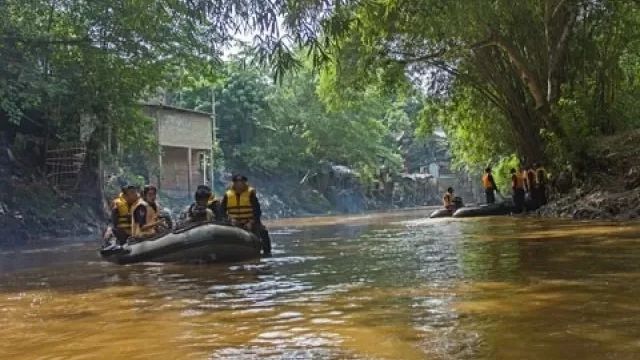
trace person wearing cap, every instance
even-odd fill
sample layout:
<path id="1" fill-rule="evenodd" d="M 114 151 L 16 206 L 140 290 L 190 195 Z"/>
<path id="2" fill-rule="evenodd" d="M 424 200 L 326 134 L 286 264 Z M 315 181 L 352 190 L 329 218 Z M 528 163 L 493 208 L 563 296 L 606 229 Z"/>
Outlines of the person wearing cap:
<path id="1" fill-rule="evenodd" d="M 117 240 L 120 244 L 124 243 L 132 234 L 132 211 L 139 199 L 138 188 L 134 185 L 127 185 L 122 187 L 122 192 L 112 203 L 112 207 L 111 220 L 114 227 L 112 231 Z"/>
<path id="2" fill-rule="evenodd" d="M 220 206 L 222 214 L 226 215 L 233 226 L 241 227 L 258 235 L 262 239 L 264 255 L 269 255 L 271 252 L 271 244 L 268 232 L 261 222 L 262 211 L 255 189 L 249 186 L 247 177 L 243 175 L 234 175 L 232 178 L 232 184 L 225 194 L 223 198 Z"/>

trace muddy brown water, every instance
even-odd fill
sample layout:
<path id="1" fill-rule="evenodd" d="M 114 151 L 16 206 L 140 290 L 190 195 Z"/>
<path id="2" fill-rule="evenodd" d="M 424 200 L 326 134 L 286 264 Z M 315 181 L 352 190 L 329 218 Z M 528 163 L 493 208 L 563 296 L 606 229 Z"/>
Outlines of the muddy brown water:
<path id="1" fill-rule="evenodd" d="M 99 261 L 93 244 L 71 244 L 44 249 L 0 252 L 0 359 L 571 359 L 640 359 L 640 224 L 572 222 L 514 218 L 454 219 L 424 220 L 425 212 L 406 212 L 337 219 L 330 218 L 285 220 L 271 224 L 275 246 L 273 258 L 235 264 L 187 265 L 148 263 L 123 267 Z"/>

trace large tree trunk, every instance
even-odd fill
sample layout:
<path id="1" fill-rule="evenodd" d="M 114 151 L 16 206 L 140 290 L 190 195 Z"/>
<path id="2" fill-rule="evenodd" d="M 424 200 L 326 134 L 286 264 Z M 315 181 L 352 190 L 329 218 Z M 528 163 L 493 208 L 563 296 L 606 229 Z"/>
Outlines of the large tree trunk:
<path id="1" fill-rule="evenodd" d="M 540 131 L 544 123 L 540 116 L 540 112 L 535 109 L 536 105 L 527 98 L 527 91 L 518 77 L 518 71 L 511 62 L 509 57 L 505 57 L 501 52 L 494 48 L 484 48 L 476 51 L 473 60 L 477 67 L 482 80 L 488 86 L 499 101 L 498 105 L 508 122 L 512 135 L 512 144 L 521 158 L 527 162 L 538 161 L 544 161 L 544 142 L 540 135 Z"/>

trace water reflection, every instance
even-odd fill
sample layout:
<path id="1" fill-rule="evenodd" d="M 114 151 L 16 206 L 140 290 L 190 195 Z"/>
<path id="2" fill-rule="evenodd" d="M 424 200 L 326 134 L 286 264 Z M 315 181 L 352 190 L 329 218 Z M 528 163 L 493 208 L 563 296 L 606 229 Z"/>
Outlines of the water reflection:
<path id="1" fill-rule="evenodd" d="M 551 222 L 530 219 L 426 220 L 412 213 L 358 217 L 351 223 L 341 220 L 335 225 L 318 225 L 319 221 L 281 223 L 275 234 L 274 258 L 245 263 L 198 266 L 149 263 L 123 267 L 97 261 L 92 247 L 72 245 L 38 251 L 7 252 L 0 254 L 0 359 L 64 358 L 189 359 L 315 359 L 427 359 L 527 358 L 563 359 L 568 357 L 632 359 L 640 357 L 640 306 L 638 302 L 640 275 L 639 225 Z"/>

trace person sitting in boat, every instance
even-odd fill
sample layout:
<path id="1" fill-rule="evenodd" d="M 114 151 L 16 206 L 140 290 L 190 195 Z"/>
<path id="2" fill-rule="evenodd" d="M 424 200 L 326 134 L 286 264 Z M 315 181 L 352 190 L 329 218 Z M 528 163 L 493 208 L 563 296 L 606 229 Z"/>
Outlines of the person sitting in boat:
<path id="1" fill-rule="evenodd" d="M 152 185 L 146 185 L 143 189 L 142 194 L 142 198 L 138 200 L 133 207 L 132 216 L 132 236 L 135 238 L 149 238 L 154 236 L 167 230 L 167 226 L 164 219 L 161 219 L 159 215 L 159 207 L 156 201 L 157 197 L 157 188 Z"/>
<path id="2" fill-rule="evenodd" d="M 259 236 L 262 240 L 264 255 L 271 255 L 271 241 L 267 230 L 261 222 L 262 211 L 255 189 L 249 186 L 247 177 L 243 175 L 234 175 L 232 178 L 232 184 L 223 197 L 221 204 L 221 210 L 229 219 L 232 225 L 240 227 L 252 232 Z"/>
<path id="3" fill-rule="evenodd" d="M 209 197 L 207 201 L 207 208 L 211 210 L 213 212 L 214 218 L 217 221 L 223 221 L 224 219 L 224 214 L 222 214 L 220 200 L 216 198 L 214 192 L 206 185 L 200 185 L 199 188 L 207 189 L 205 190 L 209 191 Z"/>
<path id="4" fill-rule="evenodd" d="M 209 202 L 212 195 L 211 190 L 206 186 L 202 185 L 198 187 L 195 193 L 195 202 L 191 205 L 187 211 L 187 222 L 191 223 L 196 222 L 211 222 L 215 219 L 215 215 L 213 211 L 209 208 Z"/>
<path id="5" fill-rule="evenodd" d="M 449 187 L 443 197 L 443 204 L 444 208 L 450 211 L 454 211 L 456 207 L 454 203 L 454 189 L 451 187 Z"/>
<path id="6" fill-rule="evenodd" d="M 122 187 L 122 193 L 112 201 L 112 207 L 111 220 L 114 227 L 111 230 L 116 239 L 119 244 L 123 244 L 132 234 L 132 211 L 139 199 L 138 188 L 134 185 L 127 185 Z"/>

